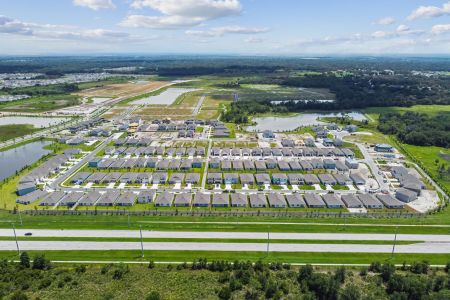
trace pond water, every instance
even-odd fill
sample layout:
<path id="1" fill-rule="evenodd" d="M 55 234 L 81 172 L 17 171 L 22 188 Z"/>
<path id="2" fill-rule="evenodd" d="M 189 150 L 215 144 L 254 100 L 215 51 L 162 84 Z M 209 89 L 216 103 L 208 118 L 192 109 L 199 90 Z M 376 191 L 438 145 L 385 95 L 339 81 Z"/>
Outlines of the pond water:
<path id="1" fill-rule="evenodd" d="M 44 156 L 50 153 L 52 151 L 44 149 L 45 146 L 51 144 L 51 141 L 35 141 L 6 151 L 0 152 L 0 182 L 7 178 L 13 175 L 18 171 L 27 166 L 32 164 Z"/>
<path id="2" fill-rule="evenodd" d="M 290 117 L 258 117 L 253 119 L 257 124 L 252 126 L 248 126 L 245 130 L 252 132 L 261 132 L 265 130 L 271 130 L 276 132 L 287 131 L 293 130 L 299 127 L 305 126 L 309 126 L 324 125 L 328 123 L 322 122 L 317 120 L 317 118 L 322 117 L 338 117 L 343 115 L 347 115 L 357 121 L 362 121 L 366 119 L 362 113 L 358 112 L 336 112 L 334 113 L 309 113 L 301 114 Z"/>
<path id="3" fill-rule="evenodd" d="M 68 118 L 54 118 L 39 117 L 17 116 L 7 116 L 5 117 L 0 117 L 0 126 L 3 125 L 11 125 L 16 124 L 14 125 L 28 124 L 32 125 L 36 128 L 40 128 L 52 126 L 57 125 L 64 122 L 68 120 Z"/>
<path id="4" fill-rule="evenodd" d="M 195 91 L 199 89 L 187 88 L 170 88 L 157 95 L 148 97 L 131 102 L 131 104 L 138 105 L 169 105 L 173 103 L 178 97 L 185 93 Z"/>

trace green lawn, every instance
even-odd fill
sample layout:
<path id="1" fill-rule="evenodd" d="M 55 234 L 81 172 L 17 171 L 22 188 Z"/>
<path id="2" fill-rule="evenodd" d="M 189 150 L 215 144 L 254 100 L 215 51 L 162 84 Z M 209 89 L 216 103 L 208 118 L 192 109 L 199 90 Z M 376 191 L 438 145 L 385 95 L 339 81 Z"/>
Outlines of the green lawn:
<path id="1" fill-rule="evenodd" d="M 450 191 L 450 178 L 440 177 L 438 173 L 438 167 L 443 163 L 446 169 L 450 167 L 450 161 L 445 159 L 441 154 L 450 155 L 450 150 L 441 147 L 429 146 L 413 146 L 415 145 L 401 144 L 408 153 L 410 155 L 420 161 L 422 165 L 431 175 L 436 181 L 443 185 L 446 189 Z"/>
<path id="2" fill-rule="evenodd" d="M 7 141 L 5 140 L 13 139 L 27 135 L 35 132 L 40 130 L 39 128 L 35 128 L 33 125 L 27 124 L 14 124 L 10 125 L 1 125 L 0 128 L 0 142 Z"/>
<path id="3" fill-rule="evenodd" d="M 409 107 L 395 107 L 397 106 L 389 107 L 373 107 L 367 108 L 363 111 L 370 116 L 373 120 L 378 121 L 379 115 L 382 113 L 397 112 L 401 113 L 409 111 L 423 113 L 430 115 L 436 115 L 442 113 L 450 113 L 450 105 L 416 105 Z"/>
<path id="4" fill-rule="evenodd" d="M 347 264 L 351 263 L 358 264 L 369 264 L 375 260 L 380 261 L 385 261 L 391 259 L 391 254 L 381 253 L 377 253 L 375 257 L 366 253 L 339 253 L 327 252 L 317 253 L 303 252 L 299 253 L 283 252 L 234 252 L 220 251 L 216 252 L 212 251 L 162 251 L 144 250 L 144 259 L 141 259 L 141 250 L 104 250 L 92 251 L 78 250 L 76 251 L 45 251 L 46 257 L 54 261 L 62 261 L 66 260 L 81 261 L 109 261 L 113 260 L 122 261 L 138 261 L 147 262 L 151 260 L 159 262 L 190 262 L 199 258 L 206 258 L 209 260 L 223 260 L 234 261 L 239 253 L 239 259 L 243 261 L 249 260 L 254 261 L 294 263 L 318 263 Z M 430 264 L 438 264 L 442 265 L 450 261 L 450 254 L 395 254 L 393 259 L 389 261 L 396 264 L 409 263 L 423 260 L 427 260 Z M 17 251 L 0 251 L 0 257 L 11 259 L 17 259 Z M 26 251 L 33 257 L 38 251 Z"/>

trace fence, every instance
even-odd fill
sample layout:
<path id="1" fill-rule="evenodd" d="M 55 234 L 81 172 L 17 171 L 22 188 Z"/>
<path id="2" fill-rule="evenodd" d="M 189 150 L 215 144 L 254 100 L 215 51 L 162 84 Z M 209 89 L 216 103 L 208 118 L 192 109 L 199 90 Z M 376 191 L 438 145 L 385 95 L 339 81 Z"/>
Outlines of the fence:
<path id="1" fill-rule="evenodd" d="M 281 217 L 304 218 L 347 218 L 351 217 L 356 218 L 414 218 L 424 218 L 426 214 L 406 212 L 372 212 L 364 213 L 336 212 L 304 211 L 300 212 L 290 211 L 262 211 L 258 210 L 252 211 L 206 211 L 162 210 L 137 211 L 127 210 L 79 210 L 75 211 L 65 210 L 25 210 L 20 213 L 28 215 L 45 215 L 50 216 L 71 215 L 69 216 L 80 215 L 123 216 L 147 216 L 151 217 L 162 216 L 181 216 L 204 217 Z"/>

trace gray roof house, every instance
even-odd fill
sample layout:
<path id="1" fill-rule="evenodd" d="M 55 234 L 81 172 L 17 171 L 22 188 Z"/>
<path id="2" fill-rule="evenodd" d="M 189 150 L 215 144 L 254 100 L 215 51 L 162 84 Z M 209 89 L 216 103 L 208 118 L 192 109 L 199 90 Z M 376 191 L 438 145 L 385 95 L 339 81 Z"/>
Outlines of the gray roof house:
<path id="1" fill-rule="evenodd" d="M 207 176 L 207 183 L 210 184 L 218 184 L 222 183 L 222 173 L 208 173 Z"/>
<path id="2" fill-rule="evenodd" d="M 169 184 L 173 184 L 182 183 L 184 179 L 184 173 L 172 173 L 169 179 Z"/>
<path id="3" fill-rule="evenodd" d="M 213 194 L 212 202 L 212 206 L 215 207 L 228 207 L 229 205 L 229 194 L 225 193 L 221 193 L 219 194 Z"/>
<path id="4" fill-rule="evenodd" d="M 306 184 L 311 185 L 315 184 L 319 184 L 320 182 L 319 178 L 314 174 L 305 174 L 303 175 L 305 183 Z"/>
<path id="5" fill-rule="evenodd" d="M 254 175 L 249 173 L 240 173 L 239 175 L 241 183 L 242 184 L 246 184 L 251 185 L 255 184 L 255 182 Z"/>
<path id="6" fill-rule="evenodd" d="M 164 172 L 154 172 L 152 178 L 152 183 L 155 184 L 165 184 L 167 182 L 168 178 L 168 173 Z"/>
<path id="7" fill-rule="evenodd" d="M 325 208 L 326 206 L 325 202 L 322 199 L 318 194 L 310 193 L 305 193 L 304 195 L 304 199 L 309 208 Z"/>
<path id="8" fill-rule="evenodd" d="M 371 209 L 381 209 L 383 208 L 383 204 L 377 199 L 371 195 L 369 194 L 358 194 L 357 196 L 358 198 L 366 208 Z"/>
<path id="9" fill-rule="evenodd" d="M 250 202 L 250 206 L 253 208 L 260 208 L 267 207 L 267 205 L 266 198 L 264 194 L 250 194 L 249 196 Z"/>
<path id="10" fill-rule="evenodd" d="M 259 185 L 270 184 L 271 182 L 270 176 L 266 173 L 257 173 L 256 175 L 255 173 L 256 183 Z"/>
<path id="11" fill-rule="evenodd" d="M 285 196 L 280 193 L 270 193 L 269 192 L 268 197 L 269 206 L 273 208 L 285 208 L 286 206 Z"/>
<path id="12" fill-rule="evenodd" d="M 240 193 L 233 193 L 235 194 L 231 194 L 231 205 L 234 207 L 247 207 L 248 204 L 247 195 Z"/>
<path id="13" fill-rule="evenodd" d="M 175 196 L 174 205 L 176 207 L 185 207 L 190 206 L 192 198 L 192 194 L 190 193 L 180 193 Z"/>
<path id="14" fill-rule="evenodd" d="M 136 200 L 136 194 L 130 191 L 126 191 L 119 196 L 116 201 L 115 204 L 119 206 L 132 206 L 135 204 Z"/>
<path id="15" fill-rule="evenodd" d="M 405 203 L 401 201 L 400 201 L 388 194 L 377 194 L 376 197 L 383 203 L 386 208 L 393 209 L 403 209 L 405 205 Z"/>
<path id="16" fill-rule="evenodd" d="M 99 199 L 95 204 L 97 206 L 113 206 L 120 194 L 120 192 L 115 190 L 111 191 L 108 191 L 102 195 Z"/>
<path id="17" fill-rule="evenodd" d="M 152 202 L 155 197 L 156 193 L 154 190 L 144 190 L 139 193 L 137 197 L 137 202 L 141 204 L 145 203 L 149 203 Z"/>
<path id="18" fill-rule="evenodd" d="M 362 203 L 355 195 L 349 194 L 344 194 L 341 196 L 341 200 L 343 201 L 347 208 L 363 208 L 363 204 Z"/>
<path id="19" fill-rule="evenodd" d="M 353 173 L 349 175 L 351 180 L 352 180 L 355 185 L 364 185 L 366 182 L 364 178 L 358 173 Z"/>
<path id="20" fill-rule="evenodd" d="M 200 179 L 200 174 L 198 173 L 188 173 L 187 175 L 186 173 L 185 182 L 187 184 L 195 184 L 199 183 Z"/>
<path id="21" fill-rule="evenodd" d="M 318 177 L 321 183 L 327 185 L 335 185 L 336 183 L 336 181 L 332 175 L 328 174 L 319 174 Z"/>
<path id="22" fill-rule="evenodd" d="M 289 184 L 294 185 L 300 185 L 305 183 L 303 175 L 298 173 L 291 173 L 286 176 L 288 176 L 288 180 Z"/>
<path id="23" fill-rule="evenodd" d="M 198 207 L 208 207 L 210 204 L 210 194 L 203 193 L 199 192 L 198 191 L 195 195 L 193 202 L 193 206 Z"/>
<path id="24" fill-rule="evenodd" d="M 322 197 L 328 208 L 344 208 L 345 206 L 344 204 L 339 197 L 334 194 L 326 194 Z"/>
<path id="25" fill-rule="evenodd" d="M 156 207 L 170 207 L 172 203 L 174 198 L 174 194 L 168 192 L 164 192 L 158 195 L 157 196 L 154 202 Z"/>
<path id="26" fill-rule="evenodd" d="M 290 208 L 302 208 L 306 207 L 306 203 L 305 202 L 300 194 L 287 194 L 286 197 L 287 202 Z"/>
<path id="27" fill-rule="evenodd" d="M 401 188 L 396 190 L 395 197 L 400 201 L 408 203 L 417 199 L 417 193 L 411 190 L 403 188 Z"/>
<path id="28" fill-rule="evenodd" d="M 66 194 L 64 192 L 60 191 L 55 191 L 55 192 L 48 194 L 48 195 L 40 204 L 40 206 L 53 206 L 57 204 Z"/>
<path id="29" fill-rule="evenodd" d="M 102 195 L 97 191 L 92 191 L 94 192 L 89 192 L 84 195 L 80 200 L 78 204 L 80 206 L 94 206 L 97 201 Z"/>

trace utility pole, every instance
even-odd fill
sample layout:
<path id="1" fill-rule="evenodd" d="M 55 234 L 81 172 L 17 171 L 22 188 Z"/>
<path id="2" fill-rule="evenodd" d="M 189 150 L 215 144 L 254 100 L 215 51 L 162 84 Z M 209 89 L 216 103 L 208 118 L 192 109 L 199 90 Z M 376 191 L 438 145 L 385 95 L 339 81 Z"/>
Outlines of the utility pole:
<path id="1" fill-rule="evenodd" d="M 20 211 L 20 209 L 18 209 L 18 212 L 20 221 L 20 225 L 23 226 L 23 223 Z"/>
<path id="2" fill-rule="evenodd" d="M 143 242 L 142 231 L 142 227 L 140 224 L 140 232 L 141 248 L 141 257 L 144 258 L 144 249 Z"/>
<path id="3" fill-rule="evenodd" d="M 391 259 L 393 258 L 395 250 L 397 238 L 398 228 L 398 226 L 396 226 L 395 234 L 394 237 L 394 241 L 391 255 Z"/>
<path id="4" fill-rule="evenodd" d="M 15 228 L 15 227 L 14 223 L 12 223 L 14 235 L 16 244 L 17 250 L 18 255 L 20 256 L 20 251 L 18 242 L 16 233 Z"/>
<path id="5" fill-rule="evenodd" d="M 266 256 L 270 255 L 269 254 L 270 238 L 270 233 L 268 230 L 267 235 L 267 243 L 266 252 Z"/>

